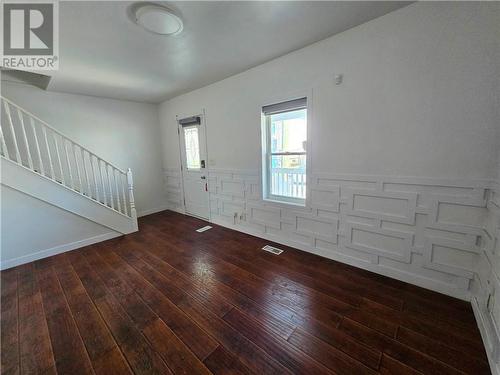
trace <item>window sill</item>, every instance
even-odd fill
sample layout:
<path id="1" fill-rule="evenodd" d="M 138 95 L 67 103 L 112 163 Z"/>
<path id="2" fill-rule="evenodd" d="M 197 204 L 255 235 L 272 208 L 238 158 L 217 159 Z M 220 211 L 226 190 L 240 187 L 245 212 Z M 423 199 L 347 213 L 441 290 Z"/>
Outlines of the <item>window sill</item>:
<path id="1" fill-rule="evenodd" d="M 306 200 L 302 201 L 304 202 L 290 201 L 278 199 L 268 198 L 263 198 L 263 201 L 266 202 L 282 205 L 289 206 L 291 206 L 299 208 L 307 208 L 306 204 Z"/>

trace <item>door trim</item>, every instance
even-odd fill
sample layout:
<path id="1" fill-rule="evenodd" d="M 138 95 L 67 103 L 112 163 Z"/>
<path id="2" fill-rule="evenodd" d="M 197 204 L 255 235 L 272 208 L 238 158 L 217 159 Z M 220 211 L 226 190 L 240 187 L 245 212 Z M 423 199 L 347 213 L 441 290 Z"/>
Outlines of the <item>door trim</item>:
<path id="1" fill-rule="evenodd" d="M 181 179 L 182 205 L 184 214 L 203 220 L 210 222 L 212 222 L 211 214 L 209 178 L 208 175 L 209 172 L 208 163 L 207 130 L 206 121 L 206 116 L 205 109 L 200 109 L 202 110 L 195 113 L 196 114 L 191 113 L 185 114 L 176 114 L 176 124 L 178 136 L 179 154 L 180 169 L 181 175 Z M 190 213 L 186 212 L 185 192 L 184 181 L 184 174 L 182 150 L 183 144 L 181 137 L 181 127 L 182 127 L 179 123 L 179 119 L 188 118 L 186 117 L 199 116 L 200 118 L 200 126 L 204 126 L 204 136 L 200 137 L 199 141 L 203 143 L 205 151 L 205 167 L 206 175 L 207 191 L 206 195 L 208 210 L 208 218 L 203 217 Z"/>

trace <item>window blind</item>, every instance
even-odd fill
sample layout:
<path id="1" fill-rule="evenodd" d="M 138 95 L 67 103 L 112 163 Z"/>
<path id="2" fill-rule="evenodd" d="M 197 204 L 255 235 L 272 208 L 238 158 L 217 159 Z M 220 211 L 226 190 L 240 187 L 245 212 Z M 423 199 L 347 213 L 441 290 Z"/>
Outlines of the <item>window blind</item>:
<path id="1" fill-rule="evenodd" d="M 201 122 L 201 118 L 198 116 L 190 116 L 192 117 L 185 118 L 178 120 L 179 124 L 182 126 L 187 126 L 191 125 L 200 124 Z"/>
<path id="2" fill-rule="evenodd" d="M 304 98 L 300 98 L 284 102 L 282 102 L 265 106 L 262 109 L 263 115 L 267 115 L 279 113 L 286 112 L 294 110 L 303 109 L 307 107 L 307 97 L 302 97 Z"/>

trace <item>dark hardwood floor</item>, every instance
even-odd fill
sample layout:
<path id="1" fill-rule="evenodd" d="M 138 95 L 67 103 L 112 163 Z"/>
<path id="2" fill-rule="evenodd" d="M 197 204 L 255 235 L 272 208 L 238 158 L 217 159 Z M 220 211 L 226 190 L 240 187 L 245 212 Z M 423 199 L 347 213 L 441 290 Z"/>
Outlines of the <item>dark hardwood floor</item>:
<path id="1" fill-rule="evenodd" d="M 140 219 L 140 232 L 130 235 L 17 267 L 2 272 L 1 360 L 2 373 L 117 374 L 286 374 L 490 374 L 484 349 L 469 303 L 283 246 L 286 251 L 278 257 L 260 250 L 267 241 L 217 226 L 203 234 L 194 231 L 207 223 L 197 219 L 166 211 Z"/>

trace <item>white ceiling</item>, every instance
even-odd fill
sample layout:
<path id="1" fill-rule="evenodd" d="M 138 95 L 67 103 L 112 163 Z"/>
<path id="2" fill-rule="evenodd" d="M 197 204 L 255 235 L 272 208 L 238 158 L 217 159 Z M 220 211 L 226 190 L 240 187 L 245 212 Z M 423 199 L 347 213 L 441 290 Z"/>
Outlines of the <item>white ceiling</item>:
<path id="1" fill-rule="evenodd" d="M 181 15 L 184 22 L 184 31 L 179 35 L 169 37 L 151 34 L 131 22 L 127 16 L 127 9 L 133 2 L 115 1 L 60 1 L 60 69 L 52 74 L 48 90 L 149 102 L 158 102 L 209 84 L 238 73 L 257 65 L 380 16 L 408 4 L 408 2 L 312 2 L 308 1 L 236 2 L 162 2 Z"/>

